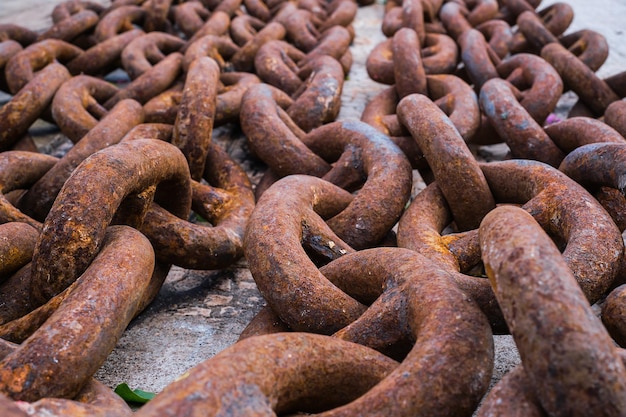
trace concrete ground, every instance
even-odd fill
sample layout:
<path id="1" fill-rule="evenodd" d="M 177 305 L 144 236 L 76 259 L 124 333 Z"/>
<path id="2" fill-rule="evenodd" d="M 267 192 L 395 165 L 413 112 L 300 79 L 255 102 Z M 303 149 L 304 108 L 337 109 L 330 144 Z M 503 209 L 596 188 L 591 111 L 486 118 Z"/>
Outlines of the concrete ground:
<path id="1" fill-rule="evenodd" d="M 95 377 L 112 387 L 125 381 L 133 388 L 158 392 L 188 369 L 234 343 L 242 330 L 264 303 L 246 266 L 245 259 L 229 268 L 218 271 L 196 271 L 173 268 L 157 299 L 151 306 L 132 322 L 115 349 Z M 385 38 L 379 30 L 384 6 L 377 4 L 360 8 L 355 23 L 356 37 L 352 49 L 354 63 L 344 87 L 340 119 L 359 118 L 365 104 L 385 86 L 370 80 L 365 70 L 364 64 L 369 51 Z M 604 77 L 626 70 L 626 38 L 624 20 L 626 13 L 626 0 L 569 0 L 575 12 L 575 19 L 567 33 L 586 28 L 599 32 L 607 38 L 610 48 L 609 58 L 597 74 Z M 47 0 L 2 0 L 0 7 L 0 23 L 16 23 L 35 29 L 44 29 L 50 24 L 48 15 L 55 3 Z M 496 341 L 496 367 L 493 380 L 497 380 L 520 360 L 514 344 L 509 336 L 497 336 Z M 245 159 L 240 147 L 243 140 L 235 129 L 223 128 L 216 131 L 216 139 L 241 161 Z M 253 180 L 258 179 L 258 174 L 252 166 L 247 166 Z M 574 100 L 571 94 L 565 100 L 566 106 Z M 546 0 L 541 4 L 541 8 L 555 2 Z"/>

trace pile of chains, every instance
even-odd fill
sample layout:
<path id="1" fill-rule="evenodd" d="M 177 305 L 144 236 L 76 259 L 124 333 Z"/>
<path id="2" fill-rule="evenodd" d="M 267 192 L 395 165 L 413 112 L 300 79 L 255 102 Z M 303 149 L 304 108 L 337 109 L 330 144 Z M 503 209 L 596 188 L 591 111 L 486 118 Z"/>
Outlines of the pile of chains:
<path id="1" fill-rule="evenodd" d="M 0 89 L 11 97 L 0 109 L 0 409 L 3 416 L 254 416 L 314 414 L 324 416 L 626 416 L 626 284 L 626 265 L 621 232 L 626 228 L 626 71 L 601 80 L 595 73 L 609 55 L 606 39 L 590 29 L 564 35 L 573 18 L 573 8 L 561 2 L 541 9 L 539 0 L 388 0 L 381 23 L 386 40 L 375 46 L 365 63 L 370 79 L 389 86 L 367 103 L 360 120 L 337 120 L 343 87 L 352 66 L 353 23 L 358 9 L 373 2 L 349 0 L 114 0 L 108 7 L 85 0 L 71 0 L 54 7 L 51 28 L 39 33 L 15 24 L 0 25 Z M 130 321 L 152 303 L 172 266 L 204 270 L 225 268 L 244 259 L 267 305 L 247 326 L 236 343 L 188 371 L 136 412 L 94 377 Z M 254 186 L 244 169 L 212 138 L 214 126 L 239 125 L 251 157 L 268 167 Z M 494 363 L 493 334 L 512 334 L 522 362 L 489 390 Z M 38 118 L 54 124 L 73 144 L 61 158 L 40 152 L 28 131 Z M 510 154 L 503 160 L 479 163 L 471 148 L 506 143 Z M 579 97 L 564 121 L 549 120 L 567 90 Z M 416 172 L 428 185 L 411 195 Z"/>

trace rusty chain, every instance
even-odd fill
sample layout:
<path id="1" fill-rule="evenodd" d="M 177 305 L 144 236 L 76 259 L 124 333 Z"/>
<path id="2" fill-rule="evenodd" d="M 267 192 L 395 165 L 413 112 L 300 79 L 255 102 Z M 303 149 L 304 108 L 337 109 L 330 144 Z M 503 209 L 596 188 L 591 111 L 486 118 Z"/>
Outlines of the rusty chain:
<path id="1" fill-rule="evenodd" d="M 625 306 L 626 261 L 621 233 L 626 227 L 626 200 L 622 172 L 626 140 L 625 72 L 601 80 L 595 73 L 609 54 L 605 38 L 589 29 L 566 35 L 574 10 L 563 2 L 542 9 L 536 0 L 407 0 L 387 2 L 380 28 L 388 39 L 373 47 L 365 65 L 370 78 L 388 86 L 368 103 L 359 120 L 337 120 L 353 61 L 354 21 L 358 7 L 372 4 L 371 0 L 238 0 L 226 1 L 116 0 L 108 7 L 81 0 L 69 0 L 53 8 L 51 28 L 37 33 L 17 25 L 0 25 L 0 89 L 12 97 L 0 109 L 0 351 L 0 409 L 5 415 L 130 416 L 196 415 L 257 415 L 311 413 L 327 417 L 360 415 L 427 416 L 513 415 L 521 407 L 536 415 L 624 415 L 626 376 L 621 348 L 626 343 Z M 267 304 L 245 329 L 237 343 L 189 371 L 136 413 L 92 377 L 127 326 L 156 296 L 172 265 L 193 269 L 223 269 L 243 259 Z M 243 131 L 249 156 L 263 167 L 263 177 L 253 183 L 241 165 L 213 140 L 213 128 L 233 124 Z M 511 332 L 523 361 L 487 394 L 494 363 L 492 334 Z M 38 118 L 54 123 L 73 145 L 60 158 L 40 153 L 27 132 Z M 475 156 L 482 145 L 504 143 L 512 160 L 480 163 Z M 574 91 L 581 100 L 562 122 L 550 122 L 564 91 Z M 422 191 L 411 190 L 417 176 L 426 183 Z M 601 320 L 590 309 L 598 302 Z M 192 212 L 207 221 L 192 221 Z"/>

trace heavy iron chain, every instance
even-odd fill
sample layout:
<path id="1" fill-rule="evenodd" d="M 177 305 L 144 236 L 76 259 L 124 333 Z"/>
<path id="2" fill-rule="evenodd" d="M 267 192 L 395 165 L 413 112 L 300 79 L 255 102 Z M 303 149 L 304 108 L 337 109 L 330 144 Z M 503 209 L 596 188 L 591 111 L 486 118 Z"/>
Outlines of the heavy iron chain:
<path id="1" fill-rule="evenodd" d="M 16 24 L 0 25 L 0 89 L 12 97 L 0 110 L 0 411 L 7 416 L 46 415 L 80 416 L 295 415 L 485 416 L 499 415 L 622 416 L 626 413 L 626 325 L 626 263 L 621 233 L 626 229 L 626 200 L 622 169 L 626 162 L 626 71 L 601 80 L 595 73 L 609 54 L 605 38 L 589 29 L 565 35 L 574 14 L 565 2 L 542 8 L 538 0 L 389 0 L 380 27 L 387 39 L 373 47 L 365 65 L 371 79 L 389 86 L 368 103 L 359 120 L 338 120 L 343 89 L 353 62 L 354 21 L 358 8 L 372 5 L 372 0 L 201 0 L 115 0 L 107 7 L 84 0 L 69 0 L 54 7 L 51 27 L 38 33 Z M 130 321 L 155 298 L 172 265 L 193 269 L 223 269 L 243 258 L 267 304 L 242 333 L 238 342 L 189 371 L 135 413 L 106 387 L 92 379 Z M 239 125 L 251 156 L 266 166 L 257 184 L 212 138 L 214 126 Z M 487 394 L 494 365 L 493 333 L 511 333 L 523 360 Z M 73 145 L 61 158 L 39 153 L 27 131 L 38 118 L 54 123 Z M 482 145 L 505 143 L 510 153 L 505 161 L 479 162 L 474 154 Z M 549 119 L 564 92 L 570 89 L 580 98 L 565 120 L 553 124 Z M 427 187 L 412 195 L 413 175 L 421 177 Z M 125 73 L 125 83 L 111 83 L 111 73 Z M 209 223 L 189 221 L 192 212 Z M 590 307 L 600 304 L 600 318 Z"/>

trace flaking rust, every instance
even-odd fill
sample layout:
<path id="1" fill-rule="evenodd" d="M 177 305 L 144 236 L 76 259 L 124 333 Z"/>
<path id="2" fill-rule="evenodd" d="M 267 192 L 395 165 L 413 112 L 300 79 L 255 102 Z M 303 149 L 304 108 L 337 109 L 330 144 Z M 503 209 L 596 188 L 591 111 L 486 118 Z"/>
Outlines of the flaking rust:
<path id="1" fill-rule="evenodd" d="M 138 416 L 315 414 L 327 417 L 367 415 L 415 416 L 526 415 L 624 415 L 626 386 L 623 344 L 624 243 L 620 232 L 626 227 L 623 165 L 625 72 L 601 79 L 594 74 L 608 56 L 607 40 L 593 30 L 565 33 L 573 18 L 573 8 L 562 2 L 538 10 L 539 0 L 406 0 L 386 2 L 380 28 L 387 39 L 371 49 L 364 70 L 385 88 L 368 103 L 359 120 L 337 120 L 355 59 L 357 11 L 372 0 L 207 0 L 192 2 L 114 0 L 109 7 L 73 0 L 55 6 L 50 27 L 37 33 L 13 24 L 0 26 L 0 88 L 12 96 L 0 110 L 0 304 L 0 411 L 6 415 L 130 416 L 134 413 L 109 389 L 91 380 L 127 326 L 156 297 L 172 265 L 203 270 L 247 267 L 267 304 L 232 346 L 190 370 L 139 411 Z M 512 333 L 523 361 L 486 395 L 494 365 L 493 333 Z M 56 125 L 72 146 L 61 158 L 41 154 L 28 132 L 38 118 Z M 482 144 L 504 144 L 514 159 L 480 164 L 475 156 Z M 570 88 L 581 98 L 564 121 L 554 123 L 557 103 Z M 245 134 L 245 146 L 214 141 L 214 126 Z M 258 168 L 260 180 L 253 183 L 242 166 Z M 599 321 L 589 305 L 605 299 Z M 414 176 L 425 183 L 419 192 Z"/>

